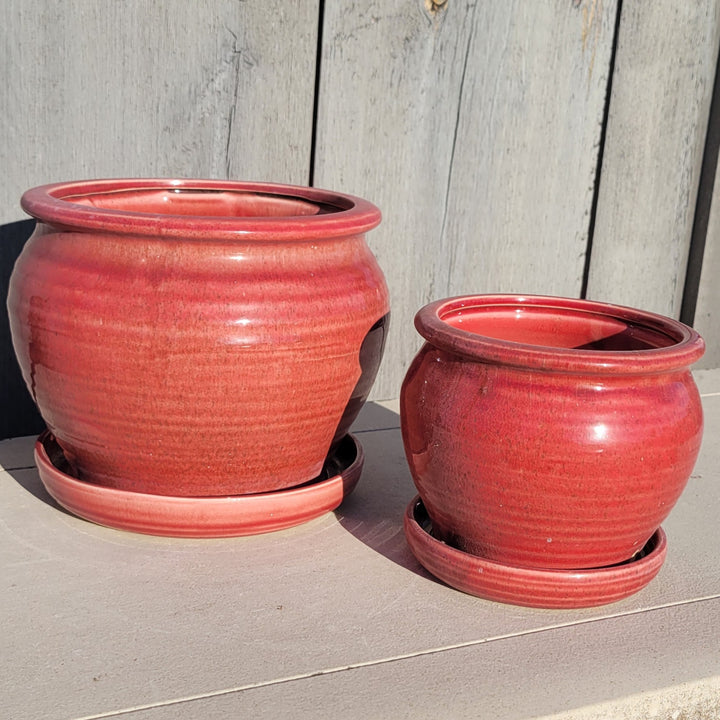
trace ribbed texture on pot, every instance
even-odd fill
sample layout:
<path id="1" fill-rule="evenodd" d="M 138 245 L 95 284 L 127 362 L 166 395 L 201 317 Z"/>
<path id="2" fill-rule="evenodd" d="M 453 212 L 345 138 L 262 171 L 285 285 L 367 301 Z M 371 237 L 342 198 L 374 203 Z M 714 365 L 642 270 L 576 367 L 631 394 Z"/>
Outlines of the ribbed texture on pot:
<path id="1" fill-rule="evenodd" d="M 301 484 L 318 475 L 341 417 L 361 373 L 359 351 L 367 332 L 388 310 L 388 294 L 381 272 L 361 235 L 280 241 L 237 237 L 231 240 L 208 237 L 185 240 L 114 233 L 61 231 L 41 222 L 14 271 L 9 301 L 14 344 L 28 387 L 78 477 L 113 487 L 167 495 L 220 495 L 269 491 Z"/>
<path id="2" fill-rule="evenodd" d="M 699 451 L 702 434 L 702 412 L 699 396 L 687 366 L 641 374 L 641 358 L 627 354 L 633 372 L 590 372 L 586 354 L 582 371 L 573 372 L 572 352 L 562 350 L 564 369 L 513 366 L 494 359 L 484 363 L 481 351 L 474 362 L 467 347 L 461 356 L 427 343 L 409 368 L 401 395 L 401 418 L 405 448 L 413 478 L 433 523 L 435 536 L 469 553 L 517 566 L 572 569 L 602 567 L 625 561 L 641 549 L 665 519 L 685 487 Z M 512 343 L 504 343 L 503 351 L 510 355 Z M 542 348 L 549 357 L 553 348 Z"/>

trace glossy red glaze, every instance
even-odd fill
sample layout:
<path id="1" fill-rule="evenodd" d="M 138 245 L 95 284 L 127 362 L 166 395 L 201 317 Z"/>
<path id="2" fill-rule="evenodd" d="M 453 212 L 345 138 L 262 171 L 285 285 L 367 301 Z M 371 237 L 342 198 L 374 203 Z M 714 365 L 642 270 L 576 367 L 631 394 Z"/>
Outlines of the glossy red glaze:
<path id="1" fill-rule="evenodd" d="M 704 343 L 695 331 L 674 320 L 638 310 L 590 301 L 532 296 L 479 295 L 439 301 L 423 308 L 416 317 L 416 328 L 427 340 L 408 370 L 401 393 L 401 423 L 406 454 L 415 483 L 430 516 L 437 537 L 469 553 L 516 566 L 575 569 L 607 566 L 626 560 L 643 547 L 669 513 L 685 486 L 700 448 L 703 410 L 688 366 L 703 354 Z"/>
<path id="2" fill-rule="evenodd" d="M 74 182 L 34 188 L 23 195 L 22 206 L 39 221 L 13 272 L 8 301 L 14 345 L 24 378 L 47 424 L 64 451 L 77 477 L 119 489 L 177 496 L 231 495 L 270 491 L 298 485 L 317 476 L 334 440 L 340 439 L 365 400 L 381 357 L 389 296 L 381 270 L 365 242 L 365 233 L 380 222 L 380 210 L 362 199 L 312 188 L 224 181 L 151 179 Z"/>
<path id="3" fill-rule="evenodd" d="M 654 533 L 637 558 L 625 563 L 604 568 L 577 570 L 548 569 L 521 567 L 495 562 L 479 556 L 466 553 L 434 538 L 422 502 L 415 498 L 407 508 L 404 519 L 404 527 L 409 546 L 423 566 L 435 576 L 455 589 L 489 600 L 523 606 L 557 609 L 569 609 L 597 606 L 619 601 L 641 590 L 657 575 L 665 560 L 667 552 L 667 543 L 664 531 L 660 528 Z"/>
<path id="4" fill-rule="evenodd" d="M 266 493 L 221 497 L 178 497 L 125 491 L 79 480 L 72 476 L 63 454 L 52 435 L 46 431 L 35 443 L 35 458 L 41 480 L 52 497 L 66 509 L 82 518 L 107 527 L 140 533 L 172 537 L 215 538 L 253 535 L 289 528 L 311 520 L 335 509 L 354 488 L 359 480 L 364 460 L 363 448 L 352 435 L 347 435 L 333 449 L 324 466 L 321 477 L 300 487 Z"/>

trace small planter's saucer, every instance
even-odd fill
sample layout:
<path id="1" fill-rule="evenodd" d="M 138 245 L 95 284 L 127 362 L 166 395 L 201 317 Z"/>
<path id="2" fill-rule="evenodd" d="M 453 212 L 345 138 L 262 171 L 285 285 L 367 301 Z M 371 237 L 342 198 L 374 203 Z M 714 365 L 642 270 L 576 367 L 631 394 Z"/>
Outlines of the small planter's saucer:
<path id="1" fill-rule="evenodd" d="M 577 570 L 547 570 L 506 565 L 463 552 L 432 537 L 431 522 L 424 506 L 418 495 L 408 506 L 404 520 L 405 533 L 411 550 L 422 565 L 432 574 L 455 589 L 489 600 L 532 607 L 549 608 L 576 608 L 597 606 L 614 602 L 629 596 L 646 586 L 657 574 L 665 559 L 667 551 L 666 537 L 662 527 L 658 529 L 640 553 L 630 561 L 604 568 Z"/>
<path id="2" fill-rule="evenodd" d="M 49 493 L 57 502 L 72 513 L 92 522 L 113 528 L 147 534 L 175 537 L 213 538 L 252 535 L 289 528 L 308 521 L 335 509 L 354 488 L 360 476 L 364 460 L 363 448 L 354 436 L 348 435 L 338 443 L 326 461 L 322 473 L 316 480 L 295 488 L 268 493 L 219 497 L 184 497 L 153 495 L 114 489 L 82 481 L 70 476 L 63 452 L 50 432 L 44 432 L 35 443 L 35 458 L 41 480 Z"/>

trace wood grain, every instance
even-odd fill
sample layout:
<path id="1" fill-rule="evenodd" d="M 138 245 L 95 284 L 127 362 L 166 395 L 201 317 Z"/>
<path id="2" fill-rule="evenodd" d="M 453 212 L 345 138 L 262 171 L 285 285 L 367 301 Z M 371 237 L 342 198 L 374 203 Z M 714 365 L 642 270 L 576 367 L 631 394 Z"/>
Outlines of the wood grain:
<path id="1" fill-rule="evenodd" d="M 384 222 L 369 240 L 389 278 L 392 298 L 392 322 L 385 362 L 373 396 L 396 397 L 404 372 L 420 341 L 411 324 L 416 309 L 433 299 L 466 292 L 533 292 L 576 295 L 580 293 L 615 16 L 616 2 L 596 0 L 569 3 L 449 2 L 438 4 L 388 2 L 381 4 L 335 3 L 326 5 L 317 138 L 316 183 L 367 196 L 384 209 Z"/>
<path id="2" fill-rule="evenodd" d="M 588 286 L 588 297 L 630 305 L 677 317 L 680 310 L 696 198 L 720 34 L 720 4 L 717 0 L 677 3 L 663 0 L 649 3 L 627 2 L 623 4 L 604 152 Z"/>
<path id="3" fill-rule="evenodd" d="M 0 86 L 1 129 L 0 162 L 4 176 L 0 188 L 0 223 L 24 218 L 17 204 L 22 191 L 35 184 L 88 177 L 169 176 L 275 180 L 303 184 L 308 182 L 317 42 L 318 0 L 306 2 L 216 0 L 212 3 L 174 3 L 140 0 L 113 3 L 6 0 L 0 10 L 0 37 L 4 51 L 5 80 Z"/>

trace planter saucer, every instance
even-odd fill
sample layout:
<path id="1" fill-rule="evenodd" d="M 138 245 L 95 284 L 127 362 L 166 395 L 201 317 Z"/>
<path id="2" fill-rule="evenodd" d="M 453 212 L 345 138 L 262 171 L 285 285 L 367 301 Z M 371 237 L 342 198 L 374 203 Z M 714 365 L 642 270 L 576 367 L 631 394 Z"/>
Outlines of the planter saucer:
<path id="1" fill-rule="evenodd" d="M 140 533 L 172 537 L 215 538 L 252 535 L 289 528 L 318 517 L 337 508 L 358 482 L 364 461 L 362 446 L 354 436 L 346 435 L 327 458 L 321 474 L 317 479 L 298 487 L 267 493 L 218 497 L 185 497 L 156 495 L 120 490 L 91 483 L 72 477 L 62 451 L 52 434 L 47 431 L 40 435 L 35 444 L 35 459 L 41 480 L 49 493 L 60 505 L 77 516 L 104 526 Z"/>
<path id="2" fill-rule="evenodd" d="M 452 547 L 434 538 L 430 519 L 419 495 L 408 505 L 404 519 L 404 528 L 409 546 L 420 563 L 432 574 L 455 589 L 486 599 L 510 604 L 544 608 L 580 608 L 608 604 L 630 596 L 644 587 L 656 576 L 666 557 L 667 547 L 665 532 L 660 527 L 636 557 L 624 563 L 603 568 L 575 570 L 559 570 L 516 567 L 475 556 Z"/>

